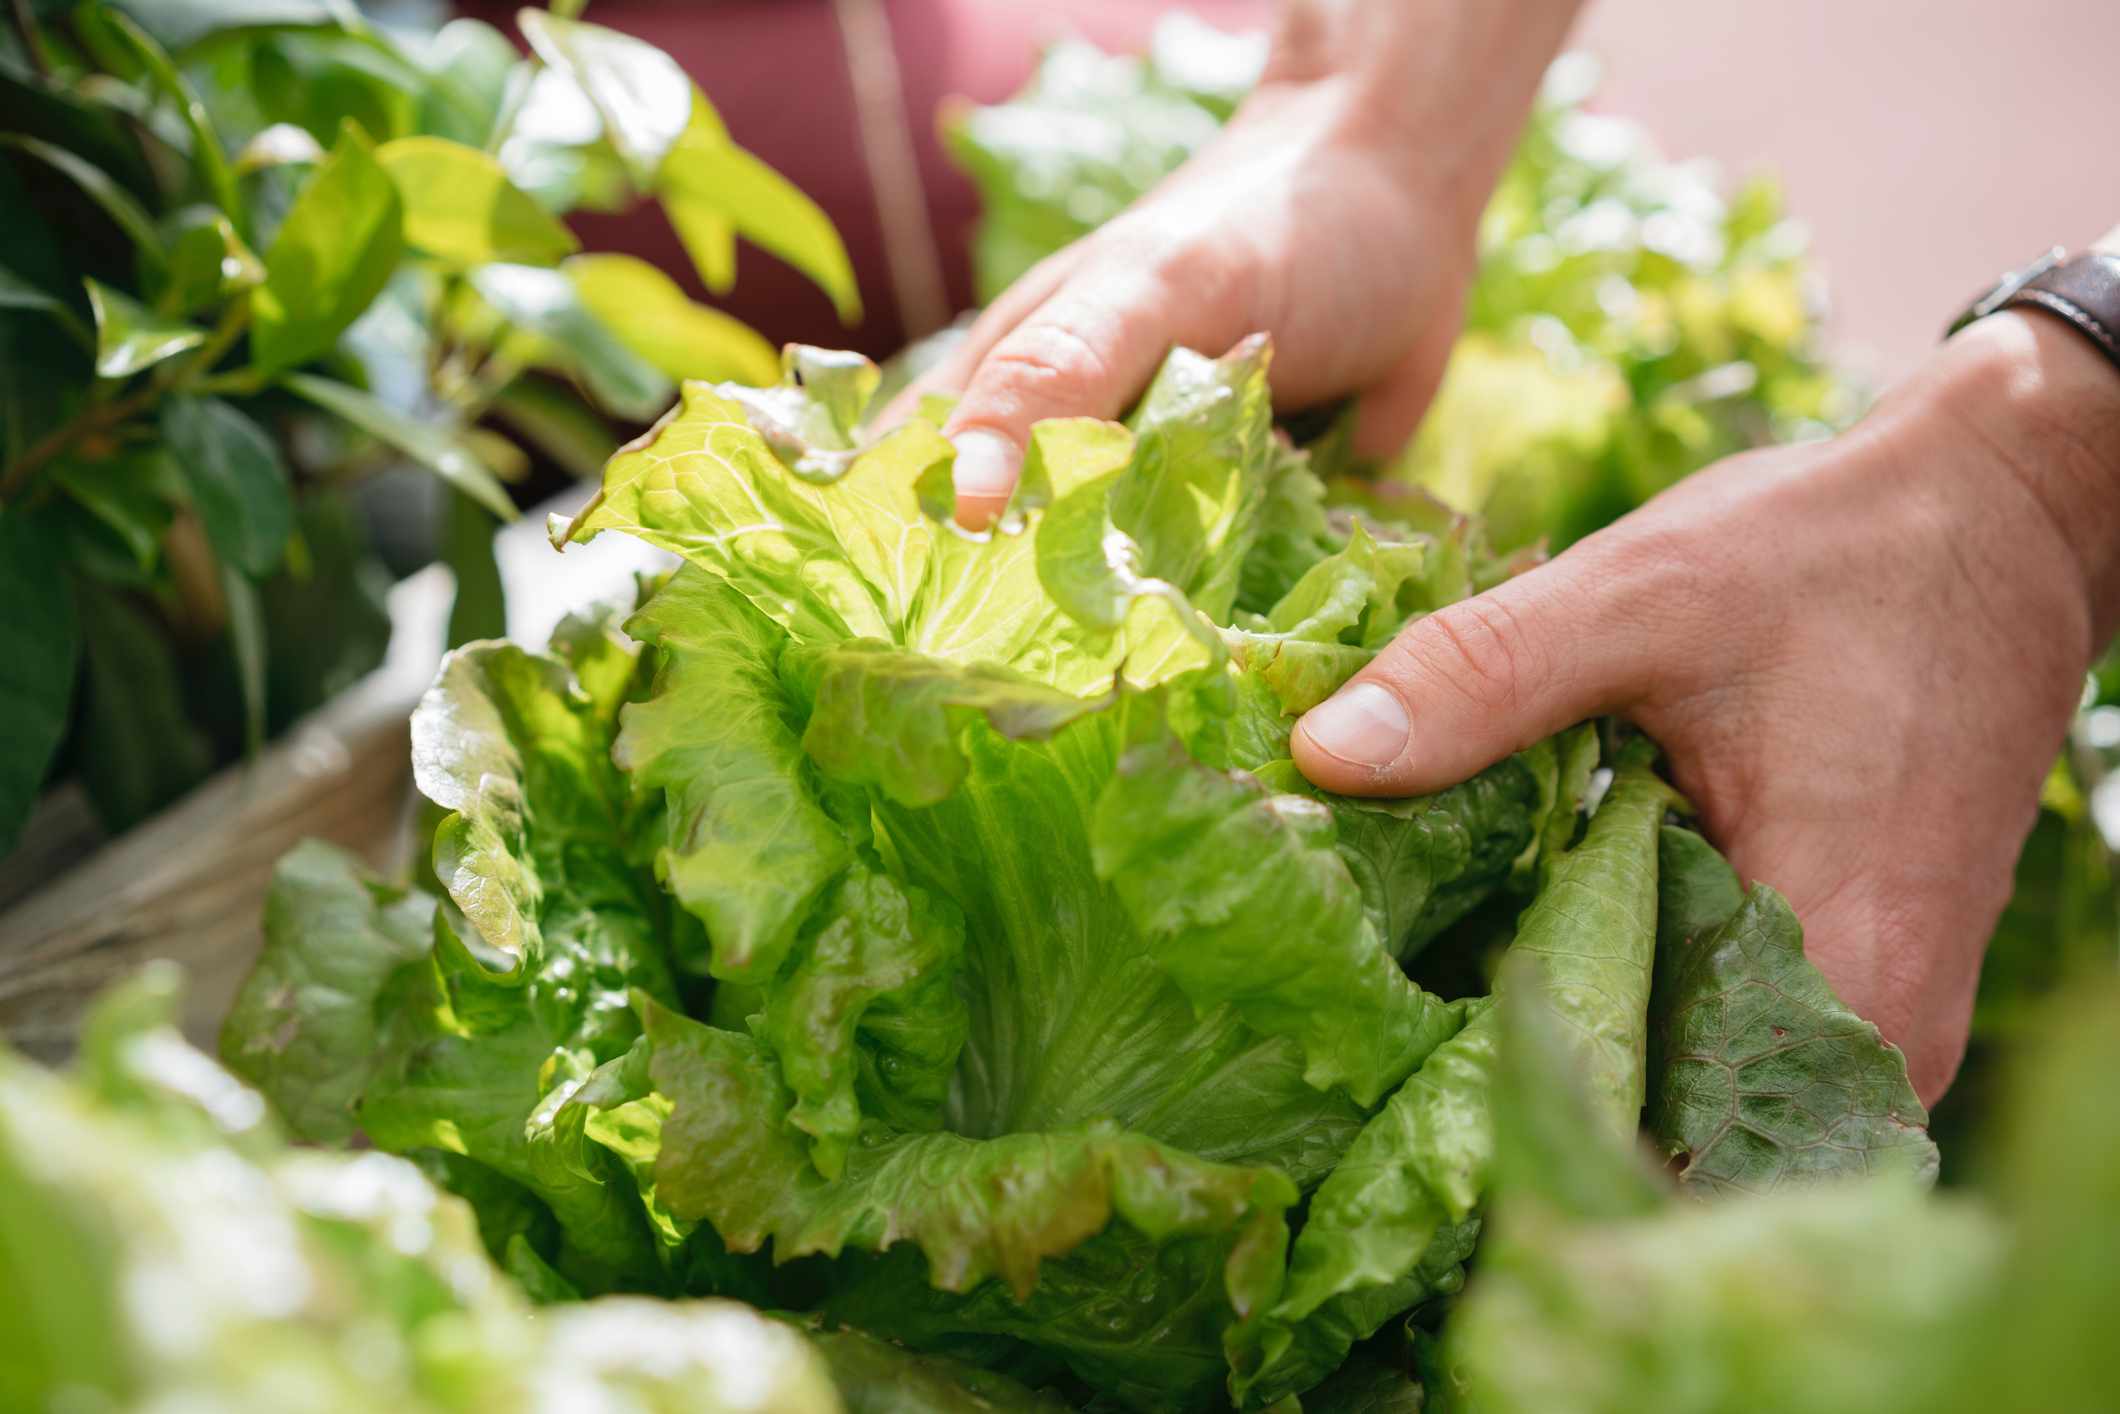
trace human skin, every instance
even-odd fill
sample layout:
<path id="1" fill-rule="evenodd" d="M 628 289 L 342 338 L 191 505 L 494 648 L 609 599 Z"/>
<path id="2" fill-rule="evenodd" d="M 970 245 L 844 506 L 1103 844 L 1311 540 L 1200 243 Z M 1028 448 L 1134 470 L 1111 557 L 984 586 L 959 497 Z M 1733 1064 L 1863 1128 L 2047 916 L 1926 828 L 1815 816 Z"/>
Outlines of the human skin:
<path id="1" fill-rule="evenodd" d="M 1962 1058 L 1980 962 L 2090 662 L 2120 625 L 2120 374 L 2078 335 L 2045 315 L 2008 313 L 1981 322 L 1947 344 L 1854 429 L 1828 442 L 1749 453 L 1700 473 L 1542 567 L 1416 623 L 1294 732 L 1295 761 L 1316 784 L 1351 795 L 1404 795 L 1438 789 L 1576 721 L 1608 712 L 1627 717 L 1657 738 L 1707 830 L 1743 876 L 1781 888 L 1806 924 L 1806 950 L 1847 1002 L 1903 1048 L 1923 1099 L 1939 1097 Z M 1118 219 L 1029 274 L 989 309 L 954 356 L 921 385 L 964 390 L 951 421 L 960 520 L 978 529 L 1006 505 L 1029 424 L 1046 416 L 1120 413 L 1173 343 L 1216 350 L 1257 329 L 1274 335 L 1276 399 L 1290 408 L 1360 392 L 1359 451 L 1395 450 L 1424 411 L 1456 331 L 1477 219 L 1543 70 L 1576 8 L 1572 0 L 1353 0 L 1291 6 L 1264 83 L 1214 145 Z"/>
<path id="2" fill-rule="evenodd" d="M 1963 1055 L 1982 953 L 2012 886 L 2013 869 L 2096 652 L 2120 627 L 2120 372 L 2056 318 L 2014 312 L 1986 319 L 1952 340 L 1850 432 L 1826 442 L 1747 453 L 1695 475 L 1539 568 L 1415 623 L 1294 733 L 1296 764 L 1321 787 L 1357 795 L 1405 795 L 1439 789 L 1570 723 L 1609 712 L 1636 722 L 1665 748 L 1676 781 L 1742 876 L 1781 888 L 1806 926 L 1806 951 L 1847 1003 L 1901 1046 L 1925 1102 L 1944 1092 Z"/>
<path id="3" fill-rule="evenodd" d="M 1135 398 L 1173 344 L 1218 351 L 1259 330 L 1273 335 L 1276 403 L 1298 409 L 1357 389 L 1364 394 L 1356 450 L 1384 454 L 1403 444 L 1428 404 L 1458 330 L 1479 215 L 1580 0 L 1298 0 L 1285 6 L 1262 82 L 1216 140 L 1121 216 L 1028 272 L 984 312 L 949 358 L 900 399 L 887 416 L 902 415 L 928 390 L 962 392 L 945 431 L 954 444 L 958 520 L 981 529 L 1007 505 L 1031 423 L 1058 415 L 1118 416 Z"/>

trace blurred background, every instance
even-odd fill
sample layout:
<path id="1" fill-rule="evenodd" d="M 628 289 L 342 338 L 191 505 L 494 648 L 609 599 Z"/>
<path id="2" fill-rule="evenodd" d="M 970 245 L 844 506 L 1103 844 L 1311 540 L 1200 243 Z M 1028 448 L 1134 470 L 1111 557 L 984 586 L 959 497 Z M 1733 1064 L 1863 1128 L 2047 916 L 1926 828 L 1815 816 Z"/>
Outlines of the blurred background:
<path id="1" fill-rule="evenodd" d="M 1878 380 L 1907 370 L 1969 296 L 2049 244 L 2084 245 L 2120 221 L 2120 102 L 2111 67 L 2120 49 L 2120 5 L 2106 0 L 1880 0 L 1876 3 L 1591 0 L 1574 39 L 1605 71 L 1594 108 L 1640 120 L 1669 157 L 1712 159 L 1729 179 L 1771 171 L 1813 239 L 1814 265 L 1833 294 L 1825 337 L 1833 355 Z M 953 96 L 994 104 L 1021 88 L 1044 44 L 1072 34 L 1112 51 L 1141 51 L 1162 14 L 1183 9 L 1227 30 L 1267 24 L 1274 6 L 1259 0 L 775 0 L 598 0 L 593 18 L 648 39 L 677 56 L 722 109 L 735 136 L 818 200 L 847 239 L 871 314 L 852 340 L 879 358 L 972 301 L 968 238 L 979 207 L 970 181 L 945 157 L 935 118 Z M 926 196 L 944 299 L 922 301 L 933 280 L 894 290 L 860 132 L 863 107 L 848 76 L 845 34 L 877 35 L 879 20 L 893 39 L 902 109 Z M 750 256 L 732 309 L 777 336 L 831 344 L 848 342 L 826 299 L 799 275 Z M 592 249 L 622 244 L 676 271 L 686 264 L 674 236 L 647 217 L 590 217 L 583 233 Z M 504 26 L 514 3 L 463 6 Z"/>
<path id="2" fill-rule="evenodd" d="M 2120 222 L 2120 91 L 2112 66 L 2120 50 L 2120 5 L 2106 0 L 2032 0 L 2007 6 L 1976 0 L 1883 0 L 1857 5 L 1791 0 L 1771 5 L 1719 0 L 1669 6 L 1648 0 L 1592 0 L 1577 37 L 1606 67 L 1602 105 L 1645 122 L 1673 156 L 1709 156 L 1734 173 L 1766 168 L 1780 174 L 1791 210 L 1812 230 L 1815 262 L 1832 292 L 1829 345 L 1887 378 L 1910 367 L 1968 296 L 2050 244 L 2083 247 Z"/>

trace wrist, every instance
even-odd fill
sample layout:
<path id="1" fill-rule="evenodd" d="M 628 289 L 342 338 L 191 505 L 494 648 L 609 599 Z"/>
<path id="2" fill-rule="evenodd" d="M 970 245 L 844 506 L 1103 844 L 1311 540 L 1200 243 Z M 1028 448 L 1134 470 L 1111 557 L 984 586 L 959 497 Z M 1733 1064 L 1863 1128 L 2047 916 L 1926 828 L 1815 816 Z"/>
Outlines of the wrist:
<path id="1" fill-rule="evenodd" d="M 2120 372 L 2089 342 L 2058 319 L 2030 310 L 2009 310 L 1977 322 L 1949 341 L 1939 357 L 1944 366 L 1937 397 L 1957 425 L 1967 427 L 1993 452 L 2001 474 L 2039 508 L 2064 550 L 2090 626 L 2093 654 L 2120 629 Z"/>
<path id="2" fill-rule="evenodd" d="M 1393 177 L 1431 196 L 1445 198 L 1475 223 L 1521 129 L 1547 67 L 1555 55 L 1584 0 L 1284 0 L 1262 83 L 1237 116 L 1273 124 L 1288 104 L 1325 96 L 1333 112 L 1333 141 L 1368 151 Z"/>

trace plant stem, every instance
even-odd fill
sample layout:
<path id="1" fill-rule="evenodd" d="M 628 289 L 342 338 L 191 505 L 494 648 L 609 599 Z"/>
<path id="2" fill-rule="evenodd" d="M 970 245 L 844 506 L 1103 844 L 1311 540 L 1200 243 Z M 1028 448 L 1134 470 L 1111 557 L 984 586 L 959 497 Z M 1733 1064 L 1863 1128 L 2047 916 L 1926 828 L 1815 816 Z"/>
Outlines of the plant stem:
<path id="1" fill-rule="evenodd" d="M 111 428 L 151 405 L 159 395 L 160 390 L 146 385 L 125 397 L 107 403 L 91 406 L 29 447 L 0 477 L 0 501 L 10 500 L 19 494 L 35 471 L 89 436 Z"/>
<path id="2" fill-rule="evenodd" d="M 94 434 L 110 430 L 150 408 L 166 394 L 204 385 L 209 370 L 239 338 L 250 317 L 248 303 L 239 301 L 228 308 L 212 336 L 191 355 L 157 372 L 147 383 L 118 399 L 89 406 L 32 445 L 0 474 L 0 503 L 19 496 L 37 470 Z"/>

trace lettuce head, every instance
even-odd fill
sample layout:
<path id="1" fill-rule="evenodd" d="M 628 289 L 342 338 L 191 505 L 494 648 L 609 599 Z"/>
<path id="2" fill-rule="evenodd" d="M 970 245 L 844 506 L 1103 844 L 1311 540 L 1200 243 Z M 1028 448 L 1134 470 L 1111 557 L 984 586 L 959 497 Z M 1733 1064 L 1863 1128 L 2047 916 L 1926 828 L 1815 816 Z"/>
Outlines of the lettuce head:
<path id="1" fill-rule="evenodd" d="M 859 358 L 794 347 L 779 387 L 689 384 L 672 414 L 611 460 L 598 495 L 552 534 L 561 546 L 617 530 L 673 552 L 679 565 L 630 612 L 571 619 L 544 652 L 485 642 L 451 654 L 413 723 L 416 781 L 436 808 L 432 895 L 376 882 L 335 852 L 305 846 L 281 866 L 264 955 L 224 1034 L 224 1053 L 304 1134 L 407 1153 L 475 1205 L 488 1251 L 545 1300 L 609 1291 L 734 1296 L 1039 1385 L 1148 1410 L 1262 1404 L 1318 1386 L 1395 1318 L 1431 1319 L 1464 1283 L 1494 1154 L 1492 958 L 1511 954 L 1566 1024 L 1607 1132 L 1631 1136 L 1646 1101 L 1683 1146 L 1758 1095 L 1665 1092 L 1651 1066 L 1745 1043 L 1693 1023 L 1701 995 L 1802 957 L 1734 943 L 1664 984 L 1661 958 L 1738 912 L 1735 883 L 1682 849 L 1683 914 L 1660 899 L 1668 820 L 1684 805 L 1655 772 L 1653 747 L 1580 727 L 1425 799 L 1358 801 L 1312 790 L 1287 759 L 1290 728 L 1408 623 L 1509 573 L 1476 523 L 1415 495 L 1340 508 L 1270 417 L 1268 344 L 1251 338 L 1219 357 L 1176 350 L 1127 421 L 1051 420 L 1034 428 L 1017 497 L 991 533 L 953 525 L 949 445 L 924 417 L 883 433 L 863 424 L 879 375 Z M 1863 1104 L 1890 1116 L 1818 1154 L 1919 1153 L 1920 1107 L 1871 1030 Z M 1723 1184 L 1813 1176 L 1825 1165 L 1785 1160 L 1805 1136 L 1771 1131 L 1700 1164 Z M 1861 1027 L 1813 989 L 1811 1025 Z M 1358 1360 L 1337 1378 L 1367 1390 L 1381 1375 Z M 1816 1065 L 1850 1064 L 1853 1048 L 1820 1047 Z M 1775 1080 L 1810 1083 L 1808 1052 Z"/>

